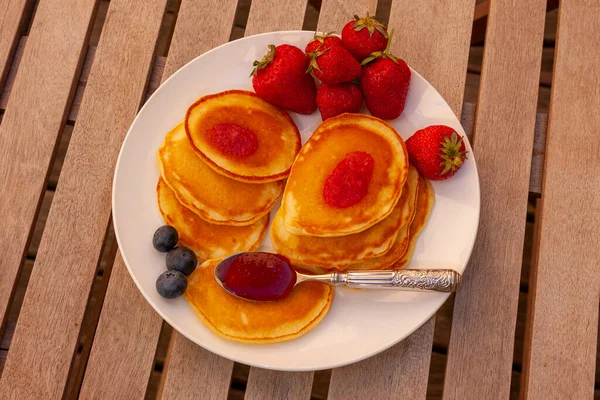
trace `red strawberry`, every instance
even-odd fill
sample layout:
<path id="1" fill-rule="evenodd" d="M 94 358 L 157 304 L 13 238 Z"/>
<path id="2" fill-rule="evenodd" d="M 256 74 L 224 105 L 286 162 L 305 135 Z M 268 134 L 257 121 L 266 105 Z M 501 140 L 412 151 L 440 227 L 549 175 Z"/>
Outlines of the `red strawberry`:
<path id="1" fill-rule="evenodd" d="M 466 154 L 465 145 L 462 137 L 452 128 L 442 125 L 433 125 L 417 131 L 406 142 L 407 149 L 411 163 L 415 166 L 424 177 L 431 180 L 444 180 L 454 175 L 467 159 Z"/>
<path id="2" fill-rule="evenodd" d="M 322 50 L 319 49 L 309 54 L 310 56 L 310 63 L 308 69 L 309 72 L 318 78 L 324 83 L 333 84 L 352 81 L 360 76 L 362 71 L 362 67 L 354 57 L 345 49 L 341 46 L 333 46 Z"/>
<path id="3" fill-rule="evenodd" d="M 252 81 L 255 92 L 263 99 L 276 106 L 298 113 L 308 115 L 313 113 L 316 108 L 316 85 L 312 76 L 306 73 L 309 62 L 309 57 L 297 47 L 285 44 L 279 46 L 269 45 L 269 51 L 260 62 L 255 60 L 254 64 L 255 68 L 252 72 Z"/>
<path id="4" fill-rule="evenodd" d="M 332 36 L 332 33 L 326 33 L 318 36 L 315 31 L 314 38 L 307 45 L 305 49 L 305 53 L 312 53 L 318 49 L 323 50 L 330 47 L 335 46 L 342 46 L 342 42 L 340 38 L 336 36 Z"/>
<path id="5" fill-rule="evenodd" d="M 368 12 L 366 17 L 360 18 L 355 14 L 354 20 L 347 23 L 344 27 L 341 34 L 343 46 L 355 57 L 360 61 L 364 59 L 374 52 L 383 50 L 386 46 L 388 36 L 386 28 L 383 24 L 369 16 Z"/>
<path id="6" fill-rule="evenodd" d="M 362 106 L 363 98 L 360 88 L 355 83 L 343 83 L 331 85 L 324 83 L 317 88 L 317 106 L 321 114 L 323 120 L 333 117 L 346 112 L 353 113 L 357 113 Z"/>
<path id="7" fill-rule="evenodd" d="M 411 71 L 407 64 L 389 53 L 389 47 L 392 35 L 390 35 L 386 49 L 382 52 L 375 52 L 363 61 L 363 65 L 366 64 L 363 70 L 360 81 L 367 106 L 372 115 L 382 119 L 394 119 L 401 115 L 404 109 L 410 85 L 411 77 Z"/>

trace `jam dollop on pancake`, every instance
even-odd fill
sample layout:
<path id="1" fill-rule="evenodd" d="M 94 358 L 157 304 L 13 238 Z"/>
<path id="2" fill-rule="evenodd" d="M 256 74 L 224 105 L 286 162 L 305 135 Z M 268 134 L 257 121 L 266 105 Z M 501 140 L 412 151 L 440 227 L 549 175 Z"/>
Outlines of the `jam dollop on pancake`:
<path id="1" fill-rule="evenodd" d="M 346 235 L 361 232 L 387 217 L 391 213 L 399 199 L 408 173 L 408 158 L 404 141 L 388 123 L 371 116 L 346 113 L 326 120 L 316 130 L 308 142 L 304 145 L 294 163 L 285 190 L 282 203 L 283 221 L 287 230 L 295 235 L 320 236 L 325 237 Z M 345 184 L 343 178 L 349 178 L 353 183 Z"/>
<path id="2" fill-rule="evenodd" d="M 188 286 L 184 295 L 189 304 L 193 307 L 200 319 L 213 331 L 223 337 L 235 341 L 249 343 L 272 343 L 292 340 L 305 334 L 318 325 L 327 314 L 330 308 L 333 298 L 334 289 L 329 285 L 317 282 L 304 282 L 295 286 L 289 296 L 282 300 L 267 302 L 256 302 L 239 298 L 229 293 L 218 284 L 214 278 L 214 268 L 221 259 L 206 261 L 196 269 L 188 279 Z"/>
<path id="3" fill-rule="evenodd" d="M 185 130 L 192 146 L 199 156 L 213 169 L 220 174 L 242 182 L 260 183 L 285 179 L 288 175 L 295 158 L 301 147 L 301 137 L 295 124 L 287 112 L 272 105 L 251 92 L 239 90 L 231 90 L 204 96 L 191 105 L 187 111 L 185 119 Z"/>
<path id="4" fill-rule="evenodd" d="M 284 181 L 251 184 L 234 180 L 216 172 L 205 163 L 191 147 L 182 123 L 168 133 L 158 151 L 157 157 L 162 178 L 171 189 L 180 203 L 205 220 L 213 224 L 242 226 L 253 224 L 265 216 L 275 204 L 283 192 Z"/>
<path id="5" fill-rule="evenodd" d="M 331 206 L 337 208 L 346 208 L 354 205 L 358 203 L 367 195 L 370 182 L 372 177 L 374 165 L 374 160 L 368 153 L 357 151 L 348 154 L 338 163 L 332 172 L 327 178 L 324 185 L 323 196 L 326 203 Z"/>
<path id="6" fill-rule="evenodd" d="M 270 231 L 271 242 L 278 253 L 290 259 L 294 265 L 306 265 L 319 267 L 323 270 L 346 270 L 350 265 L 365 261 L 383 255 L 389 251 L 395 243 L 398 235 L 406 235 L 408 231 L 408 226 L 414 214 L 417 198 L 417 192 L 419 184 L 419 176 L 416 168 L 410 166 L 407 180 L 404 186 L 401 197 L 391 214 L 383 220 L 364 231 L 350 235 L 333 237 L 321 237 L 296 235 L 287 231 L 283 223 L 281 210 L 279 210 L 274 218 Z"/>
<path id="7" fill-rule="evenodd" d="M 216 225 L 206 221 L 181 204 L 177 199 L 174 193 L 160 177 L 157 186 L 157 194 L 159 209 L 166 224 L 174 227 L 179 235 L 179 244 L 191 249 L 201 261 L 214 258 L 225 257 L 235 253 L 258 250 L 269 222 L 269 214 L 265 215 L 252 224 L 244 226 Z"/>

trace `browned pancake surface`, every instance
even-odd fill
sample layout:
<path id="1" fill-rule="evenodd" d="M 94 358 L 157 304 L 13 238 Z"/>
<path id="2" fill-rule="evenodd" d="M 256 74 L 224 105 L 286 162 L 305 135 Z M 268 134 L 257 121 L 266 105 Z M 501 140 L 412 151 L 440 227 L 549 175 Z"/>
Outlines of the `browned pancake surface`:
<path id="1" fill-rule="evenodd" d="M 408 159 L 404 142 L 394 129 L 383 121 L 371 116 L 356 114 L 344 114 L 327 120 L 318 127 L 310 139 L 302 148 L 292 168 L 284 194 L 282 203 L 284 224 L 288 231 L 297 235 L 322 236 L 340 236 L 360 232 L 372 226 L 386 217 L 392 212 L 399 198 L 408 173 Z M 334 169 L 347 155 L 357 151 L 368 153 L 374 159 L 374 168 L 366 196 L 358 203 L 346 208 L 336 208 L 326 203 L 323 196 L 325 182 Z"/>
<path id="2" fill-rule="evenodd" d="M 186 113 L 185 128 L 190 142 L 200 157 L 216 172 L 237 180 L 256 183 L 273 181 L 283 179 L 288 175 L 293 162 L 301 146 L 301 137 L 295 124 L 286 112 L 268 103 L 254 93 L 240 90 L 231 90 L 202 97 L 191 106 Z M 253 132 L 258 142 L 258 146 L 255 152 L 245 157 L 234 157 L 220 150 L 210 139 L 211 129 L 218 124 L 234 124 Z"/>
<path id="3" fill-rule="evenodd" d="M 217 284 L 213 276 L 215 266 L 221 260 L 209 260 L 198 267 L 188 280 L 188 287 L 185 293 L 185 298 L 192 306 L 202 321 L 212 330 L 221 336 L 234 341 L 249 343 L 271 343 L 292 340 L 305 334 L 315 327 L 326 315 L 331 305 L 334 291 L 332 287 L 318 282 L 308 282 L 297 285 L 292 292 L 290 296 L 283 300 L 272 302 L 255 302 L 241 299 L 230 294 Z"/>

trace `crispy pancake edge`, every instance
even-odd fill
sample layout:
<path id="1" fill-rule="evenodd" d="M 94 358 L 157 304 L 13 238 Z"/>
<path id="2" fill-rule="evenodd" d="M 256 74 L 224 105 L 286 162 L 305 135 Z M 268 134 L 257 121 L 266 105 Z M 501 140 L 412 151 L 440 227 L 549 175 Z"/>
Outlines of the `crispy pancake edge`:
<path id="1" fill-rule="evenodd" d="M 241 226 L 253 224 L 269 212 L 281 197 L 284 191 L 285 185 L 283 181 L 275 182 L 281 185 L 280 193 L 268 204 L 261 208 L 261 211 L 246 219 L 235 220 L 212 209 L 204 205 L 202 209 L 181 195 L 178 190 L 188 190 L 174 187 L 169 181 L 170 179 L 166 178 L 167 173 L 162 161 L 161 153 L 165 151 L 165 141 L 164 139 L 156 154 L 156 158 L 159 168 L 161 177 L 174 193 L 180 203 L 206 221 L 216 225 L 226 225 Z M 180 126 L 183 123 L 179 123 L 168 132 L 165 137 Z M 216 219 L 211 216 L 211 213 L 218 215 L 221 219 Z M 194 198 L 191 192 L 189 197 Z M 227 177 L 222 176 L 227 179 L 232 179 Z"/>

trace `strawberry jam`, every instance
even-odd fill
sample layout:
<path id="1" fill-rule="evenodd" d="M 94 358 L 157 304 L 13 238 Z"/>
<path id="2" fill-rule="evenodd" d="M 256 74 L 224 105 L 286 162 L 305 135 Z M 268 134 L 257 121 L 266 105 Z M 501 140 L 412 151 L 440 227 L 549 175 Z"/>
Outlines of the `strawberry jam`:
<path id="1" fill-rule="evenodd" d="M 366 196 L 373 172 L 374 166 L 374 159 L 366 152 L 357 151 L 348 154 L 338 163 L 326 180 L 323 191 L 323 197 L 325 202 L 329 205 L 336 208 L 346 208 L 354 205 L 358 203 Z"/>
<path id="2" fill-rule="evenodd" d="M 220 152 L 224 155 L 237 159 L 245 158 L 255 153 L 258 147 L 258 139 L 256 134 L 251 130 L 236 124 L 227 123 L 225 124 L 217 124 L 210 130 L 208 139 L 211 144 Z"/>
<path id="3" fill-rule="evenodd" d="M 253 253 L 242 253 L 237 256 L 233 256 L 225 260 L 218 266 L 217 277 L 222 283 L 224 288 L 237 296 L 256 301 L 271 301 L 284 299 L 290 294 L 296 282 L 297 275 L 290 262 L 287 258 L 277 254 L 258 252 Z"/>

